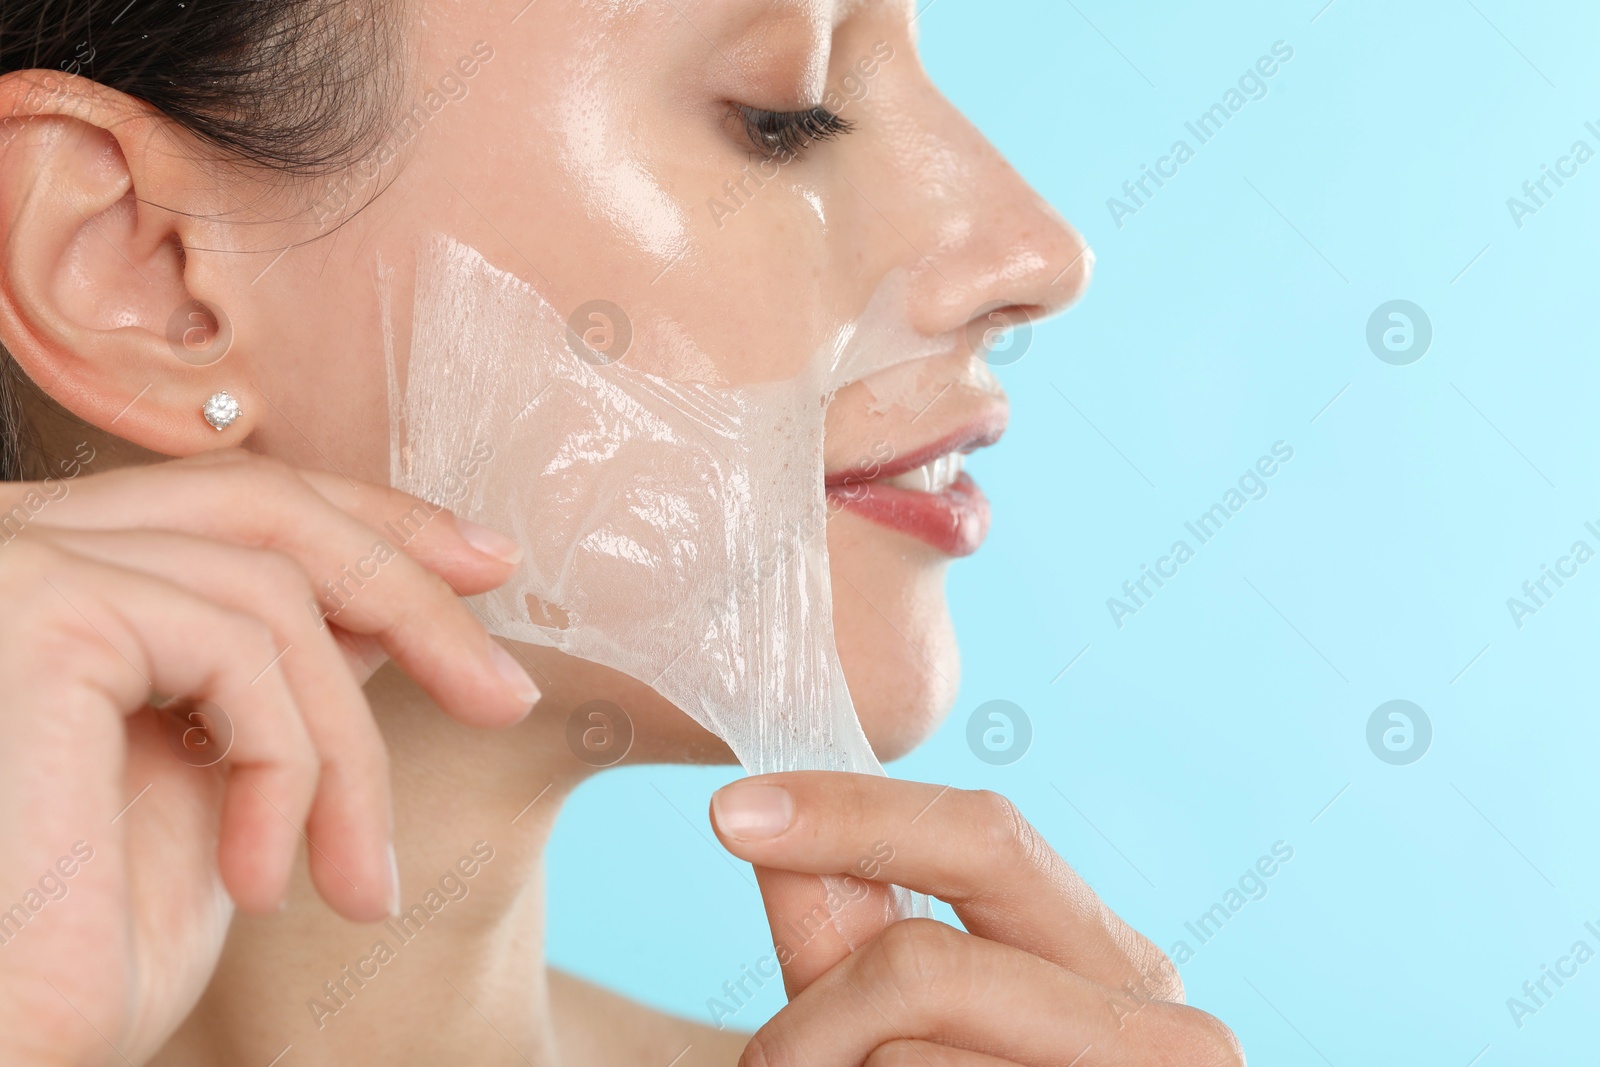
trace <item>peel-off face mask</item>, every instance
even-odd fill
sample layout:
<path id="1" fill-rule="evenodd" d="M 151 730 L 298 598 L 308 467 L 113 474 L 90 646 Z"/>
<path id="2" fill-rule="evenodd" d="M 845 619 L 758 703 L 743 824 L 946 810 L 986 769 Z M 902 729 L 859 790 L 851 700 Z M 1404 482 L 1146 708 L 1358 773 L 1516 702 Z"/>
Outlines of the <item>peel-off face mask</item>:
<path id="1" fill-rule="evenodd" d="M 507 584 L 470 602 L 491 633 L 600 663 L 643 681 L 724 741 L 750 773 L 811 769 L 883 773 L 860 727 L 842 672 L 834 638 L 823 471 L 824 408 L 837 388 L 892 365 L 938 353 L 938 342 L 915 332 L 905 317 L 905 277 L 891 274 L 861 315 L 785 380 L 742 381 L 739 353 L 706 352 L 674 321 L 654 315 L 631 319 L 617 308 L 563 315 L 526 281 L 492 265 L 475 249 L 441 234 L 419 249 L 409 337 L 398 336 L 393 291 L 388 294 L 392 485 L 426 498 L 453 484 L 451 506 L 459 515 L 509 533 L 525 548 L 524 560 Z M 462 484 L 463 457 L 481 454 L 485 442 L 493 445 L 492 461 L 473 465 Z M 609 345 L 585 343 L 590 328 L 610 333 Z M 915 905 L 902 893 L 901 914 Z"/>

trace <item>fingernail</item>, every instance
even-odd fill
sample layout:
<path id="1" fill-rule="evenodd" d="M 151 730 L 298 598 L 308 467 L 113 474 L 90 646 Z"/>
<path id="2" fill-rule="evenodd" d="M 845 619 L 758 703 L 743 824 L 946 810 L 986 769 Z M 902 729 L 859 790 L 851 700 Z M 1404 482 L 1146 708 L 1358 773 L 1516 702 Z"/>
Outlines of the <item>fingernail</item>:
<path id="1" fill-rule="evenodd" d="M 389 884 L 387 903 L 387 912 L 390 917 L 399 917 L 401 907 L 399 873 L 395 848 L 391 840 L 388 846 Z"/>
<path id="2" fill-rule="evenodd" d="M 490 658 L 497 672 L 511 688 L 518 698 L 530 707 L 541 699 L 542 692 L 526 671 L 511 654 L 491 638 L 490 643 Z"/>
<path id="3" fill-rule="evenodd" d="M 719 830 L 729 837 L 741 839 L 763 839 L 775 837 L 787 829 L 793 820 L 794 806 L 791 795 L 782 786 L 738 782 L 725 787 L 714 794 L 712 800 L 713 815 Z"/>
<path id="4" fill-rule="evenodd" d="M 505 563 L 514 565 L 520 562 L 524 554 L 522 546 L 513 539 L 488 527 L 471 522 L 456 516 L 456 522 L 461 536 L 478 552 Z"/>

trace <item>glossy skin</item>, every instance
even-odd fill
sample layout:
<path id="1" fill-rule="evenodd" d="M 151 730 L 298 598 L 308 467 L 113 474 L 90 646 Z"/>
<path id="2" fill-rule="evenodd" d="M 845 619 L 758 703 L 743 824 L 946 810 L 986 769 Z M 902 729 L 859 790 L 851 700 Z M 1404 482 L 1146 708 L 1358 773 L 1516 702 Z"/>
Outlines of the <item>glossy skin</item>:
<path id="1" fill-rule="evenodd" d="M 909 5 L 871 0 L 700 0 L 675 4 L 435 0 L 410 22 L 413 96 L 438 103 L 368 169 L 305 186 L 216 166 L 178 129 L 133 101 L 83 81 L 27 73 L 0 78 L 0 108 L 30 115 L 0 154 L 0 338 L 46 395 L 32 410 L 50 452 L 96 456 L 0 550 L 0 675 L 14 699 L 0 718 L 1 901 L 16 899 L 78 839 L 98 841 L 65 896 L 0 951 L 0 1030 L 10 1062 L 269 1062 L 292 1044 L 296 1063 L 669 1063 L 811 1063 L 1071 1063 L 1084 1063 L 1239 1062 L 1230 1034 L 1182 1000 L 1171 964 L 1112 915 L 999 797 L 845 776 L 786 775 L 790 829 L 760 840 L 737 828 L 738 786 L 718 794 L 715 827 L 729 849 L 756 864 L 775 928 L 824 898 L 822 881 L 887 840 L 895 856 L 865 880 L 908 885 L 956 902 L 970 935 L 925 922 L 890 925 L 875 887 L 783 962 L 793 1003 L 754 1041 L 660 1016 L 543 968 L 542 849 L 562 797 L 589 773 L 564 740 L 569 712 L 595 697 L 622 704 L 636 725 L 633 760 L 725 761 L 723 745 L 637 682 L 542 649 L 513 648 L 543 692 L 532 714 L 518 721 L 532 694 L 453 598 L 505 580 L 510 548 L 439 513 L 326 628 L 305 603 L 412 504 L 385 490 L 388 432 L 375 262 L 405 274 L 418 233 L 449 232 L 538 286 L 558 309 L 602 295 L 637 315 L 668 314 L 740 379 L 789 377 L 897 271 L 910 274 L 909 322 L 946 353 L 924 361 L 909 402 L 878 410 L 871 380 L 844 388 L 827 407 L 826 467 L 834 475 L 1003 422 L 1004 402 L 973 373 L 972 324 L 995 306 L 1048 315 L 1073 301 L 1087 282 L 1090 261 L 1080 240 L 931 86 L 916 62 Z M 944 553 L 847 510 L 829 521 L 839 652 L 868 737 L 886 760 L 926 738 L 952 702 L 959 668 L 943 595 Z M 857 131 L 808 150 L 725 212 L 708 204 L 758 161 L 728 105 L 788 111 L 832 94 Z M 307 1009 L 382 933 L 365 922 L 416 902 L 474 853 L 470 894 L 328 1016 Z M 240 747 L 207 772 L 171 760 L 149 688 L 227 705 Z M 191 298 L 217 309 L 232 333 L 227 358 L 202 367 L 174 358 L 168 324 Z M 216 389 L 232 391 L 245 414 L 220 434 L 196 415 Z M 1033 1023 L 995 1028 L 994 1006 L 961 995 L 978 984 Z M 399 893 L 387 877 L 391 784 Z M 858 997 L 905 1013 L 888 1031 Z M 249 452 L 155 465 L 235 445 Z M 1 503 L 27 506 L 29 487 L 9 487 Z"/>

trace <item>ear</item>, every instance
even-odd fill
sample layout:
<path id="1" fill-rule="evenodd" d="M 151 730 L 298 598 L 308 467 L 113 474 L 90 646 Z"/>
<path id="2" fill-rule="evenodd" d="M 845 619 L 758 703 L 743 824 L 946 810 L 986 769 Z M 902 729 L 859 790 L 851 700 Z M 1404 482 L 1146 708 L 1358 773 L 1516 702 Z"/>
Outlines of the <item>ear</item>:
<path id="1" fill-rule="evenodd" d="M 244 441 L 260 415 L 247 363 L 235 349 L 226 305 L 227 282 L 184 251 L 189 241 L 210 232 L 208 217 L 215 218 L 204 160 L 187 134 L 151 107 L 85 79 L 46 71 L 22 71 L 0 78 L 0 153 L 0 341 L 36 385 L 83 421 L 154 452 L 177 457 Z M 222 390 L 237 398 L 243 414 L 220 433 L 201 414 L 207 399 Z"/>

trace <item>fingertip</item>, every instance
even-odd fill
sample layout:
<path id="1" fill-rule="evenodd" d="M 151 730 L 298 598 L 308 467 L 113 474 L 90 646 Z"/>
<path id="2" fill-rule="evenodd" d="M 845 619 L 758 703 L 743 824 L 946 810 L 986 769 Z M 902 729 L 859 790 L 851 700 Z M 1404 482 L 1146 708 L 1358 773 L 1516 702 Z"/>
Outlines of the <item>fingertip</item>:
<path id="1" fill-rule="evenodd" d="M 441 535 L 406 545 L 406 551 L 422 565 L 440 576 L 459 596 L 477 595 L 500 587 L 510 578 L 525 556 L 522 544 L 507 535 L 447 512 L 449 521 L 439 526 Z"/>
<path id="2" fill-rule="evenodd" d="M 524 554 L 522 546 L 514 539 L 491 528 L 472 522 L 452 513 L 459 535 L 474 551 L 487 558 L 503 565 L 514 567 L 520 563 Z"/>
<path id="3" fill-rule="evenodd" d="M 491 665 L 511 696 L 516 714 L 506 725 L 523 720 L 542 698 L 542 692 L 529 673 L 509 651 L 491 637 L 489 641 L 489 654 Z"/>
<path id="4" fill-rule="evenodd" d="M 287 910 L 289 881 L 294 859 L 294 846 L 273 828 L 257 826 L 249 829 L 229 828 L 226 821 L 218 847 L 218 871 L 224 886 L 238 909 L 247 913 L 262 916 L 280 914 Z"/>
<path id="5" fill-rule="evenodd" d="M 742 779 L 721 788 L 711 798 L 712 819 L 720 834 L 733 841 L 769 840 L 782 834 L 793 824 L 796 804 L 790 791 L 781 785 L 767 780 Z"/>
<path id="6" fill-rule="evenodd" d="M 415 680 L 450 718 L 465 725 L 487 729 L 504 729 L 523 721 L 542 698 L 542 691 L 516 656 L 486 631 L 463 607 L 459 622 L 448 627 L 448 642 L 429 644 L 411 640 L 401 643 L 392 638 L 383 644 L 402 671 Z"/>
<path id="7" fill-rule="evenodd" d="M 287 906 L 287 892 L 300 845 L 298 824 L 304 817 L 294 805 L 285 795 L 275 803 L 267 794 L 276 791 L 272 774 L 256 767 L 234 767 L 225 797 L 220 825 L 217 860 L 223 882 L 239 909 L 255 914 L 270 915 L 282 911 Z"/>
<path id="8" fill-rule="evenodd" d="M 288 878 L 276 879 L 261 875 L 242 873 L 231 873 L 226 865 L 219 863 L 219 869 L 224 887 L 239 912 L 264 917 L 270 917 L 288 912 Z"/>
<path id="9" fill-rule="evenodd" d="M 386 779 L 378 783 L 343 774 L 344 768 L 331 763 L 306 827 L 310 876 L 317 893 L 335 912 L 352 921 L 375 922 L 396 913 L 398 892 L 397 875 Z"/>
<path id="10" fill-rule="evenodd" d="M 325 841 L 322 846 L 313 847 L 309 854 L 309 871 L 311 882 L 317 894 L 335 913 L 352 922 L 373 923 L 394 916 L 398 910 L 398 886 L 395 867 L 391 866 L 392 846 L 387 845 L 377 850 L 381 857 L 372 863 L 356 857 L 343 855 L 337 860 L 328 854 L 328 849 L 335 846 Z"/>

